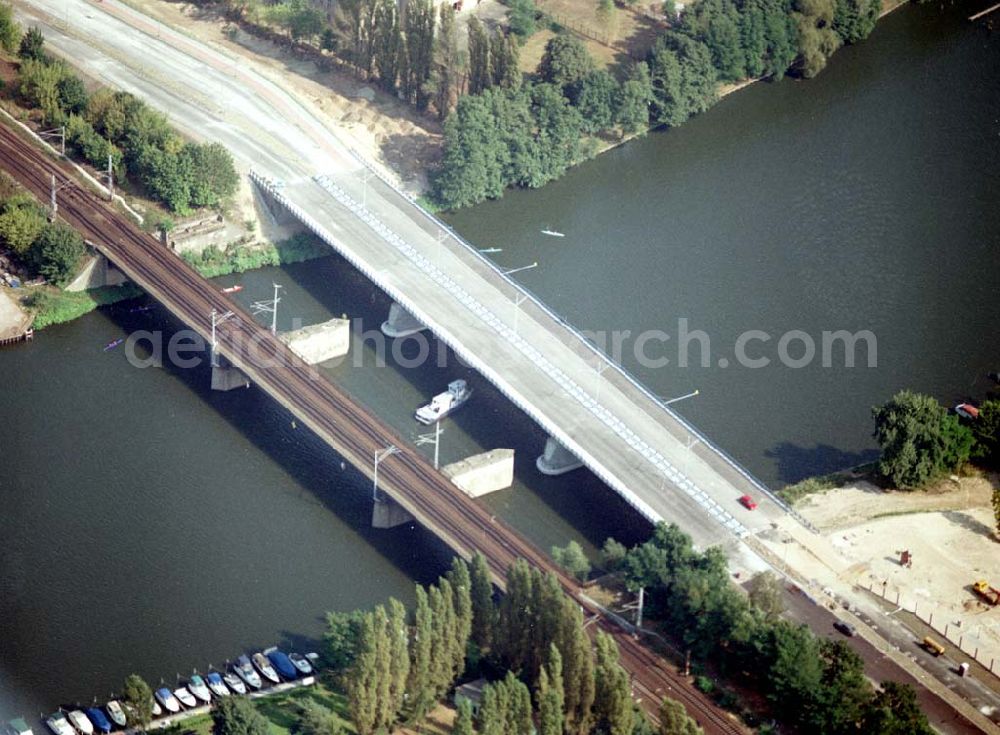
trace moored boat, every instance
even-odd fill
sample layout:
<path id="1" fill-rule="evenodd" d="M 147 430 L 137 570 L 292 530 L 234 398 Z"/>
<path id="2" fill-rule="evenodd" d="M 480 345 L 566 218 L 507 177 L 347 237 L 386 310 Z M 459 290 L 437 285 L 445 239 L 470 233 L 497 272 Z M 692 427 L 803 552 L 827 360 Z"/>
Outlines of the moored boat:
<path id="1" fill-rule="evenodd" d="M 280 682 L 280 678 L 268 659 L 263 653 L 257 652 L 252 655 L 251 659 L 255 667 L 264 679 L 276 684 Z"/>
<path id="2" fill-rule="evenodd" d="M 220 698 L 222 697 L 229 696 L 230 692 L 225 683 L 222 676 L 217 672 L 210 672 L 204 677 L 208 687 L 215 696 Z"/>
<path id="3" fill-rule="evenodd" d="M 232 293 L 236 293 L 243 290 L 243 285 L 236 285 L 228 287 L 221 289 L 222 293 L 230 294 Z"/>
<path id="4" fill-rule="evenodd" d="M 298 670 L 287 655 L 282 651 L 275 647 L 264 650 L 265 655 L 281 677 L 287 680 L 292 680 L 297 678 L 298 674 Z"/>
<path id="5" fill-rule="evenodd" d="M 67 716 L 69 721 L 76 730 L 84 735 L 93 735 L 94 731 L 93 723 L 89 720 L 86 714 L 81 710 L 74 710 L 69 712 Z"/>
<path id="6" fill-rule="evenodd" d="M 45 723 L 54 735 L 75 735 L 75 731 L 63 712 L 59 711 L 50 715 L 45 719 Z"/>
<path id="7" fill-rule="evenodd" d="M 200 675 L 195 674 L 190 679 L 187 685 L 187 689 L 199 700 L 206 703 L 211 701 L 211 693 L 205 682 Z"/>
<path id="8" fill-rule="evenodd" d="M 194 708 L 198 706 L 198 701 L 190 691 L 185 687 L 181 686 L 173 690 L 173 694 L 176 699 L 187 708 Z"/>
<path id="9" fill-rule="evenodd" d="M 176 713 L 180 711 L 181 707 L 180 703 L 171 691 L 165 687 L 160 687 L 154 694 L 156 699 L 166 712 L 171 713 Z"/>
<path id="10" fill-rule="evenodd" d="M 467 385 L 465 380 L 460 379 L 449 382 L 448 390 L 433 397 L 430 403 L 418 408 L 415 413 L 415 417 L 418 422 L 429 425 L 439 421 L 465 404 L 471 395 L 472 391 Z"/>
<path id="11" fill-rule="evenodd" d="M 301 675 L 306 676 L 312 674 L 313 668 L 309 660 L 301 654 L 293 652 L 293 653 L 288 654 L 289 659 Z"/>
<path id="12" fill-rule="evenodd" d="M 152 701 L 151 713 L 153 717 L 160 717 L 163 713 L 163 709 L 159 703 L 154 699 L 153 703 Z"/>
<path id="13" fill-rule="evenodd" d="M 961 417 L 970 420 L 978 419 L 979 415 L 979 409 L 975 405 L 968 403 L 961 403 L 956 405 L 954 409 L 956 413 Z"/>
<path id="14" fill-rule="evenodd" d="M 241 655 L 234 666 L 234 671 L 242 680 L 246 685 L 252 689 L 260 689 L 262 684 L 260 677 L 254 669 L 249 658 L 245 655 Z"/>
<path id="15" fill-rule="evenodd" d="M 16 718 L 9 721 L 6 726 L 5 731 L 6 735 L 33 735 L 33 731 L 28 725 L 26 721 L 22 718 Z"/>
<path id="16" fill-rule="evenodd" d="M 120 703 L 116 700 L 110 700 L 106 706 L 106 710 L 112 722 L 122 728 L 127 727 L 127 720 L 124 709 Z"/>
<path id="17" fill-rule="evenodd" d="M 93 724 L 97 731 L 104 733 L 110 733 L 112 729 L 111 723 L 100 708 L 95 706 L 87 709 L 85 713 Z"/>
<path id="18" fill-rule="evenodd" d="M 241 695 L 247 693 L 246 685 L 240 677 L 231 672 L 226 672 L 222 678 L 226 685 L 234 692 Z"/>

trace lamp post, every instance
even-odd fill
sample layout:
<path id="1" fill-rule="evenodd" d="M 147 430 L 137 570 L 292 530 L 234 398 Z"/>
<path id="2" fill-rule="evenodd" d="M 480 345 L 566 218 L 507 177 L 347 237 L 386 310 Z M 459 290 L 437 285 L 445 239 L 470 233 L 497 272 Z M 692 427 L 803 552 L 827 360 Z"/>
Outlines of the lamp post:
<path id="1" fill-rule="evenodd" d="M 381 461 L 390 456 L 399 452 L 399 448 L 394 445 L 391 445 L 380 450 L 374 452 L 373 492 L 373 501 L 378 501 L 378 468 Z"/>
<path id="2" fill-rule="evenodd" d="M 418 446 L 429 444 L 434 444 L 434 456 L 433 463 L 435 469 L 439 469 L 439 460 L 440 438 L 442 431 L 439 421 L 435 421 L 435 431 L 432 433 L 422 434 L 417 437 L 415 444 Z"/>
<path id="3" fill-rule="evenodd" d="M 213 367 L 218 367 L 217 348 L 217 326 L 221 324 L 226 320 L 235 316 L 234 312 L 228 311 L 220 315 L 214 307 L 211 312 L 211 363 Z"/>
<path id="4" fill-rule="evenodd" d="M 284 287 L 273 282 L 274 292 L 273 300 L 267 301 L 254 302 L 251 306 L 252 312 L 255 315 L 262 313 L 270 313 L 272 317 L 270 330 L 272 334 L 276 334 L 277 308 L 281 299 L 278 294 L 280 289 Z"/>

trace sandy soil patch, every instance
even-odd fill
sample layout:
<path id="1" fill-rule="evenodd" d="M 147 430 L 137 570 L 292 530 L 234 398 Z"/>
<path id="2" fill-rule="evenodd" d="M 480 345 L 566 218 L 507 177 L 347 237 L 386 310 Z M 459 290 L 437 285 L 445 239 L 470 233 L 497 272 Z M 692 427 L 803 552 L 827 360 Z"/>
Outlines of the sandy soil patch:
<path id="1" fill-rule="evenodd" d="M 0 339 L 18 336 L 24 331 L 31 319 L 30 315 L 23 312 L 18 305 L 15 299 L 10 296 L 8 290 L 0 287 Z"/>

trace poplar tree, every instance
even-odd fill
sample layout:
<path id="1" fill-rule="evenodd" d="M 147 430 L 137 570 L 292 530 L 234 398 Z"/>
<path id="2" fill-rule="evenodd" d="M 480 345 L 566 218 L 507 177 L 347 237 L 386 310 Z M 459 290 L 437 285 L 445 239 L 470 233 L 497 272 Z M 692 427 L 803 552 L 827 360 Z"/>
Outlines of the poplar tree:
<path id="1" fill-rule="evenodd" d="M 471 585 L 470 589 L 473 616 L 472 625 L 472 640 L 482 649 L 489 649 L 493 642 L 493 635 L 495 624 L 496 611 L 493 600 L 493 586 L 488 566 L 485 558 L 479 551 L 473 557 L 470 571 Z"/>
<path id="2" fill-rule="evenodd" d="M 465 664 L 465 655 L 467 651 L 473 623 L 473 613 L 471 593 L 471 580 L 468 566 L 464 560 L 459 557 L 454 557 L 451 570 L 447 573 L 447 579 L 452 589 L 454 607 L 456 619 L 455 642 L 456 668 L 455 675 L 456 679 L 464 672 Z"/>
<path id="3" fill-rule="evenodd" d="M 390 598 L 389 606 L 387 634 L 390 654 L 390 663 L 389 708 L 392 720 L 396 720 L 403 708 L 406 698 L 410 666 L 409 647 L 409 634 L 407 626 L 407 611 L 401 602 L 394 598 Z"/>
<path id="4" fill-rule="evenodd" d="M 562 655 L 565 701 L 566 727 L 567 732 L 584 734 L 590 730 L 591 714 L 595 696 L 594 665 L 590 641 L 583 629 L 582 611 L 569 597 L 564 597 L 562 604 L 562 618 L 557 644 Z"/>
<path id="5" fill-rule="evenodd" d="M 524 559 L 518 559 L 508 568 L 506 593 L 501 601 L 497 630 L 500 651 L 510 670 L 515 671 L 523 670 L 529 662 L 529 655 L 532 643 L 534 622 L 531 612 L 534 584 L 531 569 Z"/>
<path id="6" fill-rule="evenodd" d="M 400 51 L 402 40 L 397 3 L 393 0 L 376 0 L 376 11 L 374 19 L 375 51 L 375 63 L 377 67 L 380 84 L 387 91 L 395 91 L 398 77 Z"/>
<path id="7" fill-rule="evenodd" d="M 378 605 L 373 612 L 375 643 L 375 665 L 374 669 L 376 673 L 375 690 L 376 704 L 376 730 L 386 729 L 395 718 L 392 709 L 391 687 L 392 683 L 392 654 L 388 630 L 388 616 L 383 605 Z"/>
<path id="8" fill-rule="evenodd" d="M 490 65 L 490 42 L 482 24 L 474 15 L 468 24 L 469 82 L 469 94 L 475 95 L 480 93 L 491 86 Z"/>
<path id="9" fill-rule="evenodd" d="M 452 731 L 452 735 L 474 735 L 473 724 L 473 713 L 471 701 L 463 697 L 458 700 L 457 707 L 457 714 Z"/>
<path id="10" fill-rule="evenodd" d="M 359 735 L 372 735 L 378 726 L 378 663 L 377 658 L 378 638 L 375 617 L 371 612 L 364 616 L 361 626 L 356 655 L 350 673 L 346 678 L 348 699 L 351 716 Z"/>
<path id="11" fill-rule="evenodd" d="M 431 76 L 434 53 L 434 9 L 432 0 L 408 0 L 404 21 L 405 49 L 405 67 L 401 67 L 401 79 L 404 96 L 421 110 L 425 110 L 429 102 L 427 84 Z"/>
<path id="12" fill-rule="evenodd" d="M 539 735 L 563 735 L 564 725 L 564 687 L 562 675 L 562 658 L 555 644 L 550 644 L 548 654 L 548 662 L 540 671 L 538 694 L 539 726 Z"/>
<path id="13" fill-rule="evenodd" d="M 659 718 L 660 724 L 659 731 L 660 735 L 702 735 L 703 731 L 693 719 L 689 717 L 683 705 L 679 702 L 668 697 L 664 697 L 659 710 Z"/>
<path id="14" fill-rule="evenodd" d="M 428 85 L 433 87 L 434 104 L 440 119 L 444 119 L 451 110 L 453 93 L 457 77 L 458 51 L 455 29 L 455 11 L 451 3 L 441 3 L 439 10 L 438 29 L 435 42 L 433 82 Z"/>
<path id="15" fill-rule="evenodd" d="M 618 649 L 613 637 L 599 630 L 596 637 L 596 655 L 594 717 L 597 726 L 610 735 L 631 735 L 634 724 L 634 709 L 632 704 L 630 683 L 628 675 L 618 663 Z"/>
<path id="16" fill-rule="evenodd" d="M 433 704 L 435 697 L 434 687 L 431 678 L 433 647 L 433 620 L 426 590 L 421 585 L 417 585 L 414 619 L 414 630 L 413 643 L 410 650 L 411 660 L 408 690 L 410 698 L 410 719 L 418 723 L 422 721 Z"/>

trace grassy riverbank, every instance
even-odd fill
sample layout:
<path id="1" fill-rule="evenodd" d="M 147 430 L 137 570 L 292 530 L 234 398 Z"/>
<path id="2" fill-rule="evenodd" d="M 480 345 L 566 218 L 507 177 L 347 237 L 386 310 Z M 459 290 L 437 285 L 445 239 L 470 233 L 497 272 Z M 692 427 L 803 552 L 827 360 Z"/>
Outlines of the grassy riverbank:
<path id="1" fill-rule="evenodd" d="M 104 287 L 81 292 L 68 292 L 49 286 L 44 286 L 27 289 L 28 293 L 21 300 L 23 306 L 34 315 L 33 328 L 39 330 L 52 325 L 71 321 L 90 312 L 99 307 L 138 297 L 143 293 L 137 286 L 130 283 L 116 287 Z"/>
<path id="2" fill-rule="evenodd" d="M 332 251 L 317 238 L 310 234 L 301 233 L 276 244 L 253 245 L 239 244 L 230 245 L 224 251 L 214 247 L 207 248 L 200 253 L 185 253 L 181 256 L 203 276 L 209 278 L 270 266 L 277 266 L 309 260 L 329 255 Z"/>

